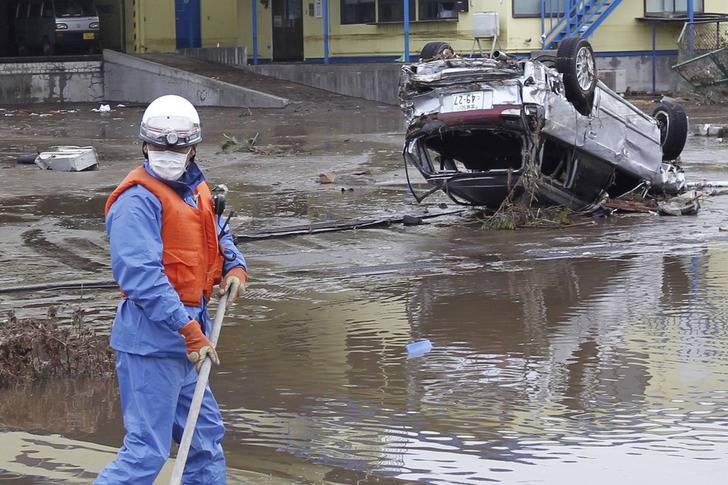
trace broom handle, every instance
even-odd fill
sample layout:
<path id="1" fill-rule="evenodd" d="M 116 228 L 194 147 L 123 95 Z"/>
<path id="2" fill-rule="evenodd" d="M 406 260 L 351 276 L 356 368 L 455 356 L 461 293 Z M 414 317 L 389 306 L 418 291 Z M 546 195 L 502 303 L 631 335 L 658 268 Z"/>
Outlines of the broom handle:
<path id="1" fill-rule="evenodd" d="M 207 357 L 202 364 L 198 376 L 197 382 L 188 414 L 186 422 L 169 485 L 180 485 L 195 428 L 205 391 L 207 385 L 212 364 L 211 358 Z M 215 317 L 213 323 L 211 336 L 210 340 L 213 346 L 217 348 L 217 342 L 220 334 L 222 323 L 225 313 L 228 296 L 226 292 L 220 299 Z"/>

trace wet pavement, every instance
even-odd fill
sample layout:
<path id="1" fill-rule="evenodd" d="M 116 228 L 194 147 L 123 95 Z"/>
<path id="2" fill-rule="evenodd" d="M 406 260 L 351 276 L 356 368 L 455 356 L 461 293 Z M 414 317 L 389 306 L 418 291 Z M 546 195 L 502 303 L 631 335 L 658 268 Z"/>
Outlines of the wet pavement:
<path id="1" fill-rule="evenodd" d="M 453 216 L 415 227 L 397 226 L 241 244 L 250 262 L 252 281 L 247 297 L 228 312 L 220 341 L 221 366 L 214 372 L 213 385 L 228 429 L 224 443 L 233 483 L 448 483 L 647 484 L 722 483 L 728 461 L 728 232 L 721 232 L 728 211 L 728 196 L 707 197 L 703 211 L 696 217 L 621 216 L 584 227 L 489 232 L 476 223 Z M 400 153 L 403 127 L 398 109 L 345 98 L 334 111 L 303 103 L 281 110 L 202 109 L 206 137 L 199 156 L 211 182 L 228 184 L 228 205 L 240 212 L 233 225 L 239 232 L 354 217 L 376 217 L 421 211 L 406 193 Z M 110 114 L 91 113 L 92 106 L 77 105 L 78 112 L 39 117 L 58 107 L 33 107 L 0 120 L 0 171 L 7 181 L 0 190 L 0 288 L 48 281 L 107 279 L 110 271 L 102 217 L 105 196 L 140 158 L 135 133 L 141 107 L 117 108 Z M 123 435 L 114 380 L 59 381 L 0 391 L 0 469 L 8 470 L 0 479 L 21 483 L 87 483 L 112 456 Z M 86 308 L 97 330 L 108 332 L 118 296 L 114 289 L 0 295 L 0 311 L 14 310 L 22 317 L 44 314 L 49 305 L 62 305 L 61 314 L 76 305 Z M 15 166 L 14 155 L 60 143 L 95 144 L 103 158 L 101 171 L 76 174 L 47 173 L 30 166 Z M 728 180 L 728 144 L 691 136 L 683 158 L 689 180 Z M 224 134 L 250 138 L 257 133 L 274 154 L 219 153 Z M 434 349 L 424 356 L 407 360 L 406 343 L 421 339 L 431 339 Z M 336 171 L 342 184 L 319 185 L 318 173 Z"/>

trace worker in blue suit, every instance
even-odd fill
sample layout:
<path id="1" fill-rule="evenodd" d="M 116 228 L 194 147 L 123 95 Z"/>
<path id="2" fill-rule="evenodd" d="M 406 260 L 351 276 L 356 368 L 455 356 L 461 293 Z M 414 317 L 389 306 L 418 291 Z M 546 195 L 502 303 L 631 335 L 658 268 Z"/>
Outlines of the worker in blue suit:
<path id="1" fill-rule="evenodd" d="M 194 161 L 197 144 L 203 139 L 199 117 L 193 105 L 180 96 L 163 96 L 150 104 L 143 116 L 140 131 L 145 159 L 144 165 L 133 170 L 112 193 L 106 204 L 106 226 L 111 248 L 112 271 L 124 297 L 118 307 L 111 334 L 111 345 L 116 352 L 116 366 L 126 436 L 117 457 L 96 478 L 96 484 L 151 484 L 169 456 L 172 439 L 180 442 L 196 383 L 198 367 L 208 355 L 216 365 L 220 361 L 207 335 L 212 329 L 207 307 L 214 285 L 219 284 L 219 292 L 229 292 L 228 302 L 233 303 L 248 280 L 246 260 L 234 245 L 231 235 L 220 227 L 211 192 L 200 169 Z M 217 402 L 208 386 L 205 393 L 183 478 L 185 484 L 223 484 L 226 480 L 226 464 L 221 444 L 224 428 Z"/>

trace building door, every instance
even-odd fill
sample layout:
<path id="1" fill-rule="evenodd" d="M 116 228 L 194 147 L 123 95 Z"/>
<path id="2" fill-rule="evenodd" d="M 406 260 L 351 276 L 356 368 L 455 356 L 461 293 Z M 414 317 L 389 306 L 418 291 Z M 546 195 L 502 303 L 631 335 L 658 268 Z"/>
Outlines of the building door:
<path id="1" fill-rule="evenodd" d="M 175 0 L 176 28 L 176 45 L 178 49 L 183 48 L 197 48 L 201 46 L 201 27 L 200 0 Z"/>
<path id="2" fill-rule="evenodd" d="M 273 42 L 273 61 L 303 61 L 303 49 L 302 0 L 272 0 Z"/>

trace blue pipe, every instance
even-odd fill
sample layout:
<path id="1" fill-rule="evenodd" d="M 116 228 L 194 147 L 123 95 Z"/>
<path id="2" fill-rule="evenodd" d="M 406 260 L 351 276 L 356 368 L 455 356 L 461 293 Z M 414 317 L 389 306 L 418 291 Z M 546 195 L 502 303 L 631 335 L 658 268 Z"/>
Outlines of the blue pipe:
<path id="1" fill-rule="evenodd" d="M 689 39 L 688 52 L 691 57 L 694 51 L 695 43 L 695 26 L 694 22 L 695 18 L 694 11 L 694 0 L 687 0 L 688 17 L 690 25 L 689 29 Z"/>
<path id="2" fill-rule="evenodd" d="M 257 20 L 257 0 L 252 0 L 252 25 L 253 47 L 253 65 L 258 65 L 258 43 Z"/>
<path id="3" fill-rule="evenodd" d="M 657 94 L 657 22 L 652 22 L 652 94 Z"/>
<path id="4" fill-rule="evenodd" d="M 571 1 L 573 0 L 566 0 L 566 8 L 564 17 L 566 18 L 566 37 L 571 37 L 571 31 L 572 27 L 571 25 L 572 21 L 571 14 Z"/>
<path id="5" fill-rule="evenodd" d="M 323 0 L 323 31 L 324 53 L 324 63 L 329 64 L 329 0 Z"/>
<path id="6" fill-rule="evenodd" d="M 541 31 L 542 49 L 546 47 L 544 46 L 545 40 L 545 4 L 546 0 L 541 0 L 541 9 L 540 13 L 541 19 Z"/>
<path id="7" fill-rule="evenodd" d="M 409 48 L 409 37 L 410 19 L 409 4 L 409 0 L 403 0 L 404 4 L 404 61 L 405 63 L 409 62 L 410 55 Z"/>

